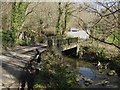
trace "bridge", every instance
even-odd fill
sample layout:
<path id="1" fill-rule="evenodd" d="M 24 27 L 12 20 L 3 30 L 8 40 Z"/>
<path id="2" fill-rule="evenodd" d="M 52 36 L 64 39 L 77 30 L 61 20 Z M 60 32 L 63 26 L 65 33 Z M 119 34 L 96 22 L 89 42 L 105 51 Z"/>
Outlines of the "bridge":
<path id="1" fill-rule="evenodd" d="M 79 44 L 78 46 L 79 39 L 76 37 L 71 38 L 63 37 L 49 37 L 48 40 L 48 48 L 51 49 L 53 48 L 60 51 L 61 52 L 67 50 L 74 49 L 72 48 L 77 48 L 76 53 L 78 53 L 79 49 Z"/>

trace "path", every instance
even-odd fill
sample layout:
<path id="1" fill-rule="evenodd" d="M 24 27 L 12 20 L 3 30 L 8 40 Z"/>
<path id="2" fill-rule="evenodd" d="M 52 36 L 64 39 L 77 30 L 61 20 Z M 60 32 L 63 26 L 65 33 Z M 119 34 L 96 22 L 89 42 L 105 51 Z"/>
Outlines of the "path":
<path id="1" fill-rule="evenodd" d="M 1 56 L 0 54 L 0 61 L 2 61 L 2 86 L 0 86 L 1 89 L 1 87 L 4 88 L 18 88 L 19 84 L 19 79 L 22 72 L 22 68 L 26 65 L 24 64 L 28 62 L 26 61 L 29 61 L 32 55 L 31 54 L 27 55 L 26 53 L 30 51 L 34 51 L 37 47 L 40 51 L 41 52 L 43 51 L 47 48 L 43 48 L 47 46 L 43 45 L 39 45 L 37 46 L 31 47 L 33 46 L 23 47 L 19 48 L 12 51 L 3 51 Z"/>

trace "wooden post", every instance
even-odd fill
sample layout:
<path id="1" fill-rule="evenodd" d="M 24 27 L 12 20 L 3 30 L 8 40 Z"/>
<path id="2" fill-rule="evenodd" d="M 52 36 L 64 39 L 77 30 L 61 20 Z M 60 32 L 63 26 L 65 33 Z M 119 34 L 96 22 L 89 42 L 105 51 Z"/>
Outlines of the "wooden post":
<path id="1" fill-rule="evenodd" d="M 52 49 L 53 43 L 51 38 L 49 36 L 48 41 L 48 49 Z"/>

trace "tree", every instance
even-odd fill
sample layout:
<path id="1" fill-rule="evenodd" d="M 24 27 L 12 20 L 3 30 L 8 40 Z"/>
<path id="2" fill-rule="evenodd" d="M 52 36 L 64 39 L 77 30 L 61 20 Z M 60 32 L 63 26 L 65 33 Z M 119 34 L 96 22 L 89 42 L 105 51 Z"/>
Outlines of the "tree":
<path id="1" fill-rule="evenodd" d="M 56 30 L 57 34 L 64 35 L 65 31 L 67 30 L 67 26 L 70 21 L 72 14 L 77 11 L 78 8 L 76 8 L 75 3 L 68 2 L 64 3 L 59 2 L 58 5 L 58 14 L 56 26 Z"/>
<path id="2" fill-rule="evenodd" d="M 68 20 L 69 22 L 70 16 L 73 12 L 71 7 L 72 5 L 72 3 L 67 2 L 64 7 L 64 18 L 62 24 L 63 22 L 62 29 L 62 35 L 64 35 L 64 32 L 66 31 Z"/>
<path id="3" fill-rule="evenodd" d="M 58 5 L 58 16 L 56 26 L 56 33 L 59 34 L 60 34 L 60 23 L 63 11 L 61 6 L 61 2 L 59 2 Z"/>
<path id="4" fill-rule="evenodd" d="M 13 35 L 15 36 L 13 37 L 14 39 L 13 41 L 15 45 L 16 42 L 17 37 L 18 39 L 17 35 L 18 37 L 18 33 L 22 24 L 24 21 L 25 17 L 25 13 L 27 8 L 29 4 L 28 3 L 24 3 L 20 2 L 19 3 L 15 2 L 12 4 L 12 9 L 11 22 L 11 29 L 13 33 L 14 31 Z"/>
<path id="5" fill-rule="evenodd" d="M 95 2 L 95 5 L 98 5 L 100 8 L 99 9 L 95 8 L 91 5 L 87 5 L 87 4 L 85 5 L 89 8 L 85 9 L 90 13 L 93 13 L 98 17 L 92 22 L 86 23 L 80 18 L 79 21 L 83 21 L 82 22 L 82 24 L 79 22 L 79 25 L 83 28 L 81 29 L 85 30 L 84 26 L 88 27 L 87 25 L 89 25 L 91 23 L 93 24 L 89 27 L 92 29 L 91 31 L 94 32 L 94 33 L 90 35 L 88 32 L 87 32 L 90 36 L 92 38 L 95 40 L 111 45 L 115 46 L 116 48 L 120 49 L 119 42 L 120 44 L 119 31 L 120 33 L 119 28 L 119 14 L 118 14 L 120 10 L 120 8 L 118 6 L 118 2 Z"/>
<path id="6" fill-rule="evenodd" d="M 4 44 L 8 47 L 9 45 L 7 44 L 11 44 L 10 46 L 14 45 L 13 46 L 18 42 L 20 38 L 19 38 L 20 36 L 25 37 L 26 37 L 26 38 L 22 38 L 25 40 L 27 39 L 27 36 L 26 35 L 28 34 L 24 31 L 26 30 L 23 30 L 24 24 L 25 26 L 26 16 L 27 18 L 29 14 L 30 15 L 34 10 L 34 9 L 37 5 L 33 7 L 29 10 L 29 7 L 27 7 L 31 4 L 30 3 L 24 2 L 10 2 L 12 3 L 8 3 L 11 7 L 12 8 L 8 8 L 9 14 L 9 16 L 12 18 L 9 20 L 10 21 L 5 23 L 11 23 L 9 24 L 9 28 L 7 27 L 6 29 L 4 24 L 5 22 L 4 18 L 2 19 L 3 25 L 2 24 L 3 28 L 2 26 L 3 32 L 3 45 L 5 41 L 6 44 Z M 6 10 L 6 7 L 3 7 L 3 12 L 5 8 Z M 4 13 L 2 14 L 3 18 L 4 16 L 5 18 Z M 6 41 L 5 37 L 6 38 L 7 36 L 8 40 Z M 6 17 L 8 17 L 8 14 L 6 14 Z M 8 18 L 5 19 L 8 20 Z M 8 31 L 9 29 L 9 33 Z M 9 35 L 9 39 L 8 37 Z"/>

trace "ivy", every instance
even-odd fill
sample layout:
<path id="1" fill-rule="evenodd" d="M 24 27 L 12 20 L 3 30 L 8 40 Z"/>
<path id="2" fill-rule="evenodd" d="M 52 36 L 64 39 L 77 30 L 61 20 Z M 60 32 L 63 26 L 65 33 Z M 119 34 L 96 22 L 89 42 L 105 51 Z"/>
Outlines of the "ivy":
<path id="1" fill-rule="evenodd" d="M 9 47 L 10 45 L 10 47 L 15 45 L 16 44 L 17 36 L 20 30 L 20 28 L 25 18 L 25 13 L 28 6 L 28 3 L 20 2 L 15 2 L 13 3 L 12 3 L 11 18 L 11 29 L 9 30 L 3 30 L 2 35 L 3 45 L 5 45 L 5 47 Z"/>
<path id="2" fill-rule="evenodd" d="M 28 4 L 29 3 L 23 3 L 19 2 L 21 3 L 14 2 L 14 4 L 12 6 L 12 18 L 11 16 L 12 20 L 12 27 L 17 30 L 19 30 L 25 18 L 25 14 Z"/>

